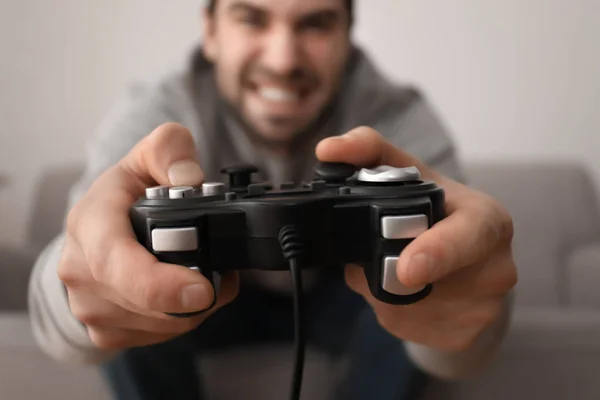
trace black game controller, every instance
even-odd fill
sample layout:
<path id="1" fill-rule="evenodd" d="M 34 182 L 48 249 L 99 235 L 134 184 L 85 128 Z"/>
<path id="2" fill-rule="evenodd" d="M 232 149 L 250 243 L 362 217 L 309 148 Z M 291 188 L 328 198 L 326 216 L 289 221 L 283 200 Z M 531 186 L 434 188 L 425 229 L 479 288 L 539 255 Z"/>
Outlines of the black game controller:
<path id="1" fill-rule="evenodd" d="M 375 298 L 390 304 L 405 305 L 421 300 L 431 292 L 431 285 L 409 289 L 399 282 L 396 275 L 396 263 L 401 252 L 416 237 L 444 217 L 444 191 L 432 182 L 422 181 L 420 172 L 415 167 L 401 168 L 383 166 L 372 169 L 359 169 L 351 165 L 338 163 L 318 163 L 315 180 L 301 184 L 286 183 L 277 188 L 267 183 L 252 181 L 252 174 L 258 171 L 254 166 L 246 165 L 224 168 L 221 173 L 229 175 L 229 182 L 206 182 L 201 188 L 183 187 L 156 187 L 147 189 L 146 194 L 130 209 L 133 228 L 140 243 L 161 261 L 185 266 L 201 271 L 218 291 L 219 274 L 242 269 L 289 270 L 291 256 L 299 256 L 301 268 L 323 268 L 351 263 L 363 266 L 370 289 Z"/>

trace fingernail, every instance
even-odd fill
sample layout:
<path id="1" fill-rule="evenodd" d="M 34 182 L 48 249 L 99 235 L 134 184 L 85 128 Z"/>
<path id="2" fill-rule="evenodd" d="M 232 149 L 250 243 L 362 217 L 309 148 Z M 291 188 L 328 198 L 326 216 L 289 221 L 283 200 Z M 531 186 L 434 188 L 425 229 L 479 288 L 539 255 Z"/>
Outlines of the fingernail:
<path id="1" fill-rule="evenodd" d="M 203 171 L 197 162 L 192 160 L 184 160 L 182 161 L 178 161 L 171 165 L 168 172 L 168 177 L 171 185 L 176 186 L 188 185 L 193 186 L 199 185 L 203 181 L 204 177 Z"/>
<path id="2" fill-rule="evenodd" d="M 369 131 L 363 128 L 357 128 L 347 132 L 344 136 L 347 138 L 358 138 L 366 136 L 369 132 Z"/>
<path id="3" fill-rule="evenodd" d="M 184 309 L 189 310 L 203 309 L 208 302 L 208 292 L 204 284 L 192 284 L 184 288 L 181 293 L 181 304 Z"/>
<path id="4" fill-rule="evenodd" d="M 424 253 L 419 253 L 413 256 L 412 256 L 408 264 L 407 270 L 404 276 L 408 277 L 409 281 L 408 284 L 426 284 L 431 283 L 431 276 L 433 276 L 433 259 L 428 255 Z"/>

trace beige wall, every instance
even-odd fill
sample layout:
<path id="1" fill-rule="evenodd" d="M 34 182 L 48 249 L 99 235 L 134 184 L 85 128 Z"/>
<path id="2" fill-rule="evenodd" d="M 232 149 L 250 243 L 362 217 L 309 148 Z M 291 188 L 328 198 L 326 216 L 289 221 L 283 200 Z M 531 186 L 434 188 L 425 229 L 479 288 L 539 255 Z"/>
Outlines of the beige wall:
<path id="1" fill-rule="evenodd" d="M 598 44 L 600 4 L 597 0 L 508 0 L 498 1 L 456 0 L 449 2 L 434 0 L 358 0 L 359 9 L 357 37 L 385 70 L 398 78 L 416 82 L 426 91 L 453 131 L 464 157 L 562 157 L 581 160 L 592 167 L 600 180 L 600 48 Z M 22 244 L 36 177 L 49 164 L 80 160 L 85 140 L 114 98 L 129 80 L 139 75 L 151 75 L 179 61 L 199 34 L 198 17 L 201 0 L 121 0 L 87 1 L 73 0 L 0 0 L 0 124 L 0 174 L 8 175 L 10 182 L 0 193 L 0 243 Z"/>

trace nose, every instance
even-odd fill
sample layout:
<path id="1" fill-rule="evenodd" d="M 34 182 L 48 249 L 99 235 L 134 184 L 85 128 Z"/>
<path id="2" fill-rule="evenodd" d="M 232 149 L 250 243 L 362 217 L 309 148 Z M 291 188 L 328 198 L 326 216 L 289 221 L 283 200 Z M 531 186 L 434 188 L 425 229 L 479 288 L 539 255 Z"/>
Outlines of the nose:
<path id="1" fill-rule="evenodd" d="M 282 27 L 273 30 L 266 36 L 263 44 L 262 59 L 263 66 L 272 72 L 279 75 L 288 75 L 298 68 L 300 47 L 296 36 L 292 30 L 286 27 Z"/>

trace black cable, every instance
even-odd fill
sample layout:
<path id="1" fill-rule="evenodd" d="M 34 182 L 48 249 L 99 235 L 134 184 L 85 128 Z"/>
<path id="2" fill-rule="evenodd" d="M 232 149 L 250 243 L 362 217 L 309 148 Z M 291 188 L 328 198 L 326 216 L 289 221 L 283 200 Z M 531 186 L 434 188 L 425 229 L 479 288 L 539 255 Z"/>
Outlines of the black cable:
<path id="1" fill-rule="evenodd" d="M 292 400 L 298 400 L 300 397 L 303 375 L 305 352 L 305 340 L 303 314 L 302 289 L 301 272 L 296 257 L 289 260 L 292 279 L 294 298 L 294 313 L 295 335 L 295 360 L 293 378 L 292 382 L 291 397 Z"/>
<path id="2" fill-rule="evenodd" d="M 293 226 L 286 226 L 281 229 L 279 239 L 284 257 L 288 260 L 291 274 L 293 289 L 294 322 L 295 328 L 295 359 L 290 398 L 293 400 L 299 400 L 300 398 L 305 358 L 305 328 L 303 314 L 303 289 L 301 275 L 301 259 L 303 250 L 301 241 L 296 230 Z"/>

